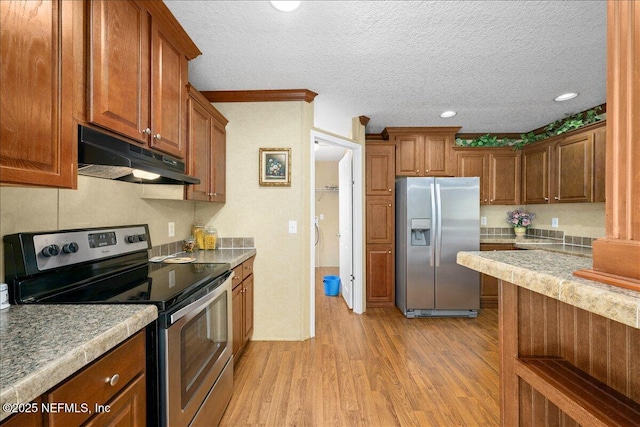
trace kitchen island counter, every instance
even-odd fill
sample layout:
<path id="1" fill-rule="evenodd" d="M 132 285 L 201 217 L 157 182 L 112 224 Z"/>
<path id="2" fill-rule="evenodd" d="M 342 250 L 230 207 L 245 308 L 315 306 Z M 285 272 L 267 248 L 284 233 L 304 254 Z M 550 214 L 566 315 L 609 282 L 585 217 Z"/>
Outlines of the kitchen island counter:
<path id="1" fill-rule="evenodd" d="M 457 256 L 458 264 L 511 283 L 573 306 L 632 327 L 640 330 L 640 293 L 635 291 L 608 285 L 572 276 L 574 271 L 592 267 L 592 262 L 590 258 L 562 254 L 540 250 L 514 251 L 459 252 Z"/>
<path id="2" fill-rule="evenodd" d="M 0 311 L 0 402 L 3 406 L 0 416 L 0 420 L 12 415 L 4 410 L 4 404 L 28 403 L 69 377 L 142 329 L 157 318 L 157 308 L 152 305 L 13 305 L 8 308 Z"/>

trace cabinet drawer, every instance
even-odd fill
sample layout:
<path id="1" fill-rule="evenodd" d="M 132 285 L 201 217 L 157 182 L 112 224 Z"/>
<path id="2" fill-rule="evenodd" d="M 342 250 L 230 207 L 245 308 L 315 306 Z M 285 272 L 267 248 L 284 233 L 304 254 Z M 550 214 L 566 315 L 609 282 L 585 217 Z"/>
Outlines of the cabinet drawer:
<path id="1" fill-rule="evenodd" d="M 242 264 L 243 270 L 243 279 L 247 277 L 253 273 L 253 265 L 254 259 L 252 256 L 251 258 L 247 260 Z"/>
<path id="2" fill-rule="evenodd" d="M 62 402 L 76 405 L 78 411 L 70 411 L 49 414 L 49 427 L 79 425 L 92 415 L 88 412 L 83 412 L 82 409 L 85 405 L 89 411 L 94 412 L 96 404 L 101 405 L 105 404 L 136 377 L 145 370 L 146 355 L 145 350 L 145 335 L 142 331 L 110 352 L 52 391 L 47 396 L 47 402 L 53 403 Z M 117 381 L 113 378 L 118 375 Z M 109 384 L 111 378 L 113 385 Z"/>
<path id="3" fill-rule="evenodd" d="M 234 268 L 233 271 L 234 274 L 232 280 L 232 289 L 234 289 L 242 282 L 243 278 L 243 267 L 244 266 L 240 265 Z"/>

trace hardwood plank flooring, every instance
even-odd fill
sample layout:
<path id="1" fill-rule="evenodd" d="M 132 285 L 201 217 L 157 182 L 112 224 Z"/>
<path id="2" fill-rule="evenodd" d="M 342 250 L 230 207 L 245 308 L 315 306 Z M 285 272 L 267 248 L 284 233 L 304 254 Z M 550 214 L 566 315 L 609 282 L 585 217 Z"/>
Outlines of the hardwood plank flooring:
<path id="1" fill-rule="evenodd" d="M 407 319 L 395 308 L 368 309 L 364 315 L 354 315 L 346 306 L 342 297 L 324 296 L 322 279 L 325 274 L 336 274 L 337 269 L 318 268 L 316 272 L 316 337 L 303 342 L 250 342 L 235 365 L 234 394 L 221 422 L 221 426 L 446 426 L 499 426 L 499 370 L 497 309 L 482 309 L 477 319 L 442 318 L 420 319 Z"/>

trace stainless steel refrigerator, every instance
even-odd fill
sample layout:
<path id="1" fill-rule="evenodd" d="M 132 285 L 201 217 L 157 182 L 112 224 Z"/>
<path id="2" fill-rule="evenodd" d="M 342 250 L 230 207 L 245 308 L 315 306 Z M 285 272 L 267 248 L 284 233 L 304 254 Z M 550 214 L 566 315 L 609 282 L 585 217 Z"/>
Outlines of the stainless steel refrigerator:
<path id="1" fill-rule="evenodd" d="M 396 305 L 407 318 L 445 316 L 476 317 L 480 305 L 479 273 L 455 263 L 458 251 L 479 251 L 480 216 L 479 195 L 479 177 L 453 178 L 408 177 L 396 179 Z"/>

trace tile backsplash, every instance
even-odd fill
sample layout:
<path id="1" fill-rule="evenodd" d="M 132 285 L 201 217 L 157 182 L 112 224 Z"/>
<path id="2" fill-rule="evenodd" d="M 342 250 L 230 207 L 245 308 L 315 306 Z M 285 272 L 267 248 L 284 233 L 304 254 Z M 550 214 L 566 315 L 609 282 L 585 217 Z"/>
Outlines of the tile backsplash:
<path id="1" fill-rule="evenodd" d="M 536 238 L 547 239 L 570 245 L 588 247 L 592 247 L 593 241 L 597 239 L 593 237 L 573 236 L 565 235 L 565 232 L 560 230 L 552 230 L 529 228 L 526 233 L 526 236 Z M 481 227 L 480 232 L 481 238 L 511 238 L 515 235 L 512 227 Z"/>
<path id="2" fill-rule="evenodd" d="M 218 238 L 216 245 L 218 249 L 230 249 L 251 248 L 255 248 L 254 238 L 243 237 L 239 238 Z M 149 253 L 150 257 L 174 254 L 182 251 L 183 240 L 178 241 L 156 246 L 153 246 Z"/>

